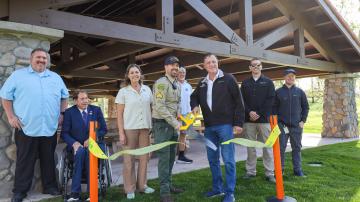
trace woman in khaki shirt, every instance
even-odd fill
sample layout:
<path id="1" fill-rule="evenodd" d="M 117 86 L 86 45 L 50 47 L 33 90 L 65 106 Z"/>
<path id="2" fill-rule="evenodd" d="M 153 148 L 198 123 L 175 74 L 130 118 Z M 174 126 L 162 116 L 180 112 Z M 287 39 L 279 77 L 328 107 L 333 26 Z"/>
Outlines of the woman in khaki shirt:
<path id="1" fill-rule="evenodd" d="M 117 105 L 117 116 L 120 140 L 120 143 L 124 149 L 134 149 L 149 146 L 150 142 L 150 137 L 149 135 L 151 127 L 151 114 L 152 92 L 150 88 L 142 83 L 142 72 L 139 66 L 135 64 L 130 64 L 127 68 L 125 76 L 125 87 L 120 89 L 116 97 L 115 102 Z M 138 188 L 139 192 L 148 193 L 152 193 L 156 190 L 147 186 L 147 167 L 149 155 L 146 154 L 139 157 L 139 161 L 137 173 L 137 177 L 136 177 L 134 156 L 128 155 L 124 155 L 123 170 L 123 174 L 124 188 L 128 199 L 135 199 L 135 190 Z"/>

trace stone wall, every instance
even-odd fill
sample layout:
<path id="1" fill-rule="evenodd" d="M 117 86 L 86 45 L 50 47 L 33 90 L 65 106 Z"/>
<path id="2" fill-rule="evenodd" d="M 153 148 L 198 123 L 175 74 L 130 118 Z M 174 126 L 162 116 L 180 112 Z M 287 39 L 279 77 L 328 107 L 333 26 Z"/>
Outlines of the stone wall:
<path id="1" fill-rule="evenodd" d="M 57 32 L 52 29 L 43 28 L 35 26 L 0 21 L 0 88 L 13 71 L 28 66 L 31 51 L 35 48 L 42 48 L 46 50 L 50 50 L 50 42 L 64 35 L 62 31 L 57 30 Z M 12 190 L 15 171 L 16 157 L 16 147 L 14 143 L 13 133 L 14 131 L 9 124 L 4 109 L 0 103 L 0 199 L 9 197 Z M 32 189 L 39 191 L 41 188 L 39 166 L 39 162 L 37 162 L 35 169 L 35 178 Z M 49 30 L 49 35 L 46 35 L 46 30 Z"/>
<path id="2" fill-rule="evenodd" d="M 339 74 L 325 77 L 325 88 L 323 110 L 323 124 L 322 137 L 329 137 L 346 138 L 357 137 L 359 136 L 358 125 L 358 117 L 356 112 L 355 91 L 355 83 L 353 74 Z"/>

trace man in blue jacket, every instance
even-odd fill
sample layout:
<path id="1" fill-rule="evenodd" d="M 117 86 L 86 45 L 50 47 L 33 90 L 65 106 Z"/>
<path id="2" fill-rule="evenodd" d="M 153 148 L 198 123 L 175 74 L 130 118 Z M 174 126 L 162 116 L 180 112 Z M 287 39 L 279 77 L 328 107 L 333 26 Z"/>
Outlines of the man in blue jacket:
<path id="1" fill-rule="evenodd" d="M 296 71 L 292 69 L 287 69 L 284 73 L 285 84 L 280 88 L 276 90 L 275 100 L 274 102 L 273 113 L 278 115 L 278 123 L 281 130 L 280 141 L 281 147 L 281 151 L 282 169 L 284 172 L 285 152 L 287 144 L 290 137 L 290 142 L 292 149 L 292 159 L 294 175 L 296 176 L 305 177 L 301 165 L 301 143 L 303 127 L 308 115 L 309 110 L 309 106 L 306 95 L 303 90 L 295 86 Z"/>
<path id="2" fill-rule="evenodd" d="M 241 133 L 244 120 L 244 106 L 240 90 L 236 80 L 231 74 L 225 73 L 218 68 L 218 60 L 216 56 L 212 54 L 209 54 L 204 57 L 204 67 L 207 71 L 208 75 L 200 81 L 191 96 L 191 107 L 194 113 L 198 113 L 199 109 L 198 107 L 200 104 L 204 119 L 205 129 L 204 136 L 216 145 L 218 149 L 215 151 L 208 147 L 207 148 L 207 155 L 212 175 L 212 190 L 205 194 L 208 197 L 212 197 L 224 195 L 223 202 L 231 202 L 235 201 L 234 194 L 236 182 L 236 168 L 234 155 L 235 149 L 233 144 L 223 145 L 221 143 L 231 139 L 234 137 L 233 132 L 240 134 Z M 226 183 L 224 187 L 223 183 L 220 164 L 220 150 L 225 166 L 225 173 Z"/>
<path id="3" fill-rule="evenodd" d="M 107 133 L 107 129 L 106 124 L 101 110 L 98 106 L 89 105 L 89 100 L 87 91 L 80 90 L 75 93 L 73 98 L 76 104 L 65 111 L 63 124 L 62 129 L 61 136 L 68 146 L 68 150 L 72 151 L 74 158 L 74 173 L 72 178 L 71 195 L 68 201 L 78 201 L 80 197 L 81 189 L 81 180 L 83 167 L 87 173 L 87 176 L 89 176 L 89 154 L 88 150 L 89 140 L 89 121 L 97 121 L 98 124 L 97 137 L 103 137 Z M 89 189 L 89 182 L 88 184 L 88 191 Z"/>

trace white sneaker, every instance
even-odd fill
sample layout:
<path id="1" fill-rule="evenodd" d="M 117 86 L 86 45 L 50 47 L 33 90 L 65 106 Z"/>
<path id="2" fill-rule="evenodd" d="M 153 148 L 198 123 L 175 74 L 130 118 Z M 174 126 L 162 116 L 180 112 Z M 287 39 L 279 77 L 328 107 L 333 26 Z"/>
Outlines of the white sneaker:
<path id="1" fill-rule="evenodd" d="M 132 200 L 130 199 L 135 199 L 135 193 L 128 193 L 127 195 L 127 199 Z"/>
<path id="2" fill-rule="evenodd" d="M 71 197 L 66 201 L 69 202 L 75 202 L 79 201 L 79 198 L 75 198 Z"/>
<path id="3" fill-rule="evenodd" d="M 151 188 L 152 187 L 145 186 L 144 192 L 145 194 L 149 194 L 155 192 L 155 189 Z"/>

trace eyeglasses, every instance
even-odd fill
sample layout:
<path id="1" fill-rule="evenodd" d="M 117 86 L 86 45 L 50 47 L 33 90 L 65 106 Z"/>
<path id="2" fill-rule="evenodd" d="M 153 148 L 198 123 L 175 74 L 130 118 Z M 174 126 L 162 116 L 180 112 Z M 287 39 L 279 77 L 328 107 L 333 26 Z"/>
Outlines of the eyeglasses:
<path id="1" fill-rule="evenodd" d="M 254 65 L 250 64 L 250 67 L 260 67 L 262 64 L 261 63 L 259 64 Z"/>

